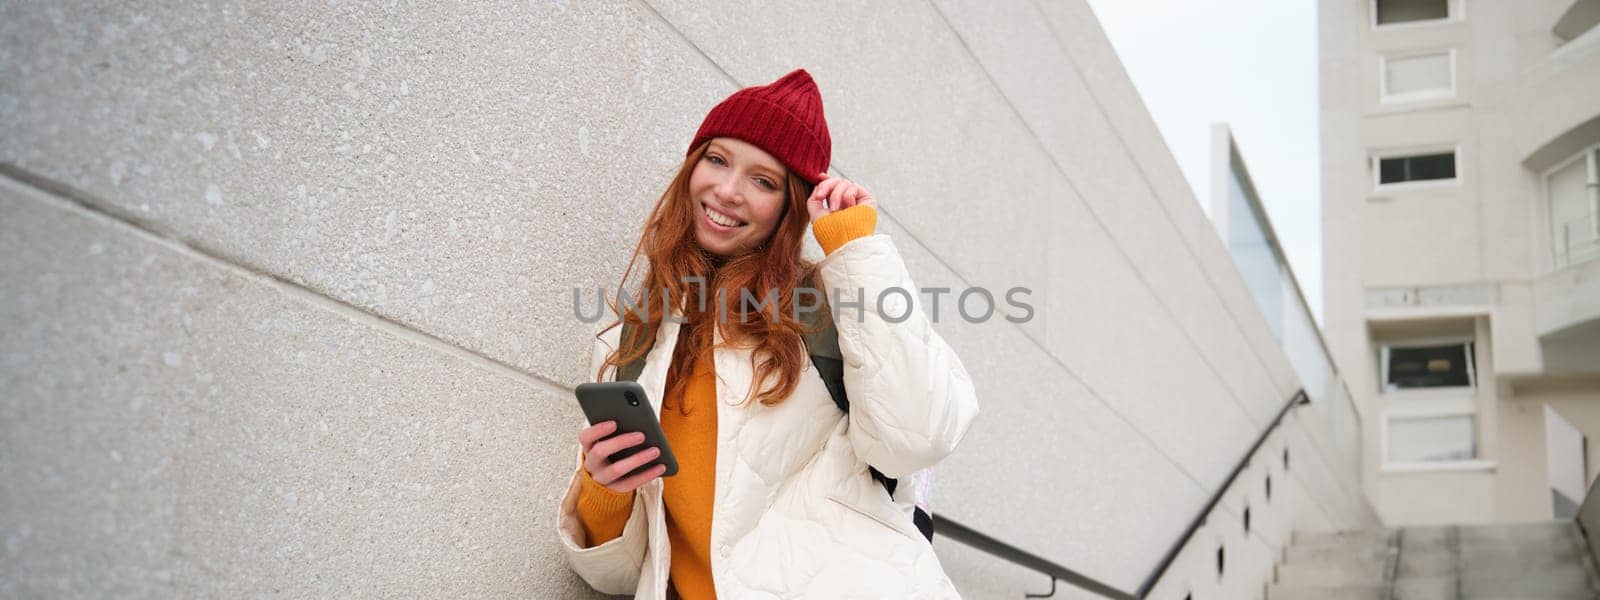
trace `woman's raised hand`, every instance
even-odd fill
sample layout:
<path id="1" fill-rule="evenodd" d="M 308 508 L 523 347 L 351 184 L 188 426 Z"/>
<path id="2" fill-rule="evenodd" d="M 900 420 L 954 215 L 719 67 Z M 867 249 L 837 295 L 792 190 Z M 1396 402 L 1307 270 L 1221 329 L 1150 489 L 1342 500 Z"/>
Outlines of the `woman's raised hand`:
<path id="1" fill-rule="evenodd" d="M 635 469 L 659 457 L 660 450 L 651 446 L 615 463 L 610 462 L 610 456 L 619 451 L 636 446 L 644 441 L 643 433 L 634 432 L 604 439 L 616 431 L 616 421 L 607 420 L 579 431 L 579 439 L 584 455 L 584 467 L 595 482 L 616 493 L 627 493 L 662 475 L 666 469 L 666 465 L 659 465 L 629 477 L 623 477 Z"/>
<path id="2" fill-rule="evenodd" d="M 875 199 L 860 185 L 843 178 L 833 177 L 824 172 L 820 174 L 821 180 L 816 186 L 806 204 L 811 223 L 828 214 L 861 204 L 877 207 Z"/>

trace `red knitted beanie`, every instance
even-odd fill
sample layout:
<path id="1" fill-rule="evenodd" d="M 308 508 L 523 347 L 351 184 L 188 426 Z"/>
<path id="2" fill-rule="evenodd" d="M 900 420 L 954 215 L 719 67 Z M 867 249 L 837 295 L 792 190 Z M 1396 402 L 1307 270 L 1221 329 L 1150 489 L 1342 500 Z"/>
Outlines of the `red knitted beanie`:
<path id="1" fill-rule="evenodd" d="M 771 84 L 744 88 L 735 92 L 713 108 L 705 118 L 689 147 L 686 156 L 707 139 L 718 137 L 733 137 L 755 145 L 772 155 L 800 177 L 813 184 L 820 182 L 819 176 L 826 171 L 831 161 L 831 141 L 824 115 L 820 92 L 810 75 L 803 69 L 795 69 Z"/>

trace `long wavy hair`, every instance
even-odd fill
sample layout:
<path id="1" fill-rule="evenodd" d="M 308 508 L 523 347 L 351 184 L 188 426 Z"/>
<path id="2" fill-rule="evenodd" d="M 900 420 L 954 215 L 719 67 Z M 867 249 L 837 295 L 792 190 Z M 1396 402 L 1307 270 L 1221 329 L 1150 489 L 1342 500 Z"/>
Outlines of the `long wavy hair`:
<path id="1" fill-rule="evenodd" d="M 799 286 L 821 291 L 816 263 L 801 258 L 802 240 L 810 220 L 804 203 L 815 187 L 786 168 L 784 209 L 770 238 L 736 256 L 721 257 L 702 249 L 695 235 L 695 201 L 689 190 L 690 176 L 710 145 L 708 139 L 688 154 L 647 218 L 643 231 L 617 289 L 618 297 L 606 299 L 616 320 L 599 333 L 629 322 L 631 335 L 608 354 L 595 379 L 603 380 L 607 368 L 623 366 L 649 353 L 663 317 L 663 305 L 682 307 L 684 321 L 668 374 L 666 397 L 680 397 L 689 380 L 691 364 L 714 340 L 712 332 L 718 321 L 718 305 L 728 304 L 722 322 L 723 346 L 753 348 L 751 360 L 754 377 L 741 405 L 754 398 L 766 407 L 779 404 L 795 390 L 805 361 L 802 337 L 808 330 L 794 316 L 795 290 Z M 629 296 L 632 308 L 622 311 L 617 304 L 641 253 L 650 263 L 643 279 Z M 809 302 L 826 304 L 825 294 L 809 294 Z M 768 303 L 758 309 L 746 300 Z"/>

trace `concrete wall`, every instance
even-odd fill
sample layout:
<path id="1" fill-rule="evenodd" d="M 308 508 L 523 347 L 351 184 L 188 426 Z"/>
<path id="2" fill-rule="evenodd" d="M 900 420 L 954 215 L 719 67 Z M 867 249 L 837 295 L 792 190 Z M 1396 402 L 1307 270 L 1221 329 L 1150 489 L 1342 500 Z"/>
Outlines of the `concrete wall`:
<path id="1" fill-rule="evenodd" d="M 1544 407 L 1548 407 L 1572 424 L 1588 441 L 1583 456 L 1557 457 L 1569 461 L 1581 461 L 1585 466 L 1584 483 L 1593 482 L 1600 473 L 1600 379 L 1581 377 L 1533 380 L 1513 385 L 1510 390 L 1510 399 L 1502 402 L 1501 416 L 1502 426 L 1513 421 L 1524 430 L 1516 434 L 1520 439 L 1541 441 L 1540 445 L 1525 444 L 1517 452 L 1504 455 L 1499 459 L 1505 476 L 1518 478 L 1519 485 L 1505 486 L 1499 498 L 1502 519 L 1508 521 L 1526 521 L 1552 518 L 1553 510 L 1550 494 L 1549 457 L 1543 442 L 1545 438 Z M 1502 436 L 1514 435 L 1503 430 Z"/>
<path id="2" fill-rule="evenodd" d="M 834 173 L 861 182 L 883 202 L 880 230 L 894 237 L 921 287 L 1031 287 L 1034 321 L 967 323 L 946 311 L 938 326 L 978 381 L 984 415 L 936 478 L 935 511 L 1128 590 L 1145 576 L 1298 384 L 1085 2 L 750 5 L 650 1 L 390 9 L 341 5 L 287 6 L 5 4 L 0 10 L 0 161 L 6 165 L 0 203 L 4 424 L 0 453 L 3 595 L 351 595 L 579 597 L 587 590 L 558 560 L 552 520 L 582 421 L 569 389 L 585 379 L 592 326 L 572 317 L 572 289 L 615 285 L 645 216 L 704 113 L 726 94 L 804 65 L 820 82 L 834 140 Z M 1162 585 L 1160 597 L 1255 597 L 1290 530 L 1365 527 L 1375 520 L 1317 417 L 1292 413 Z M 1047 579 L 941 539 L 936 546 L 959 586 L 974 598 L 1044 590 Z M 1229 573 L 1215 574 L 1215 546 L 1229 548 Z M 1246 504 L 1253 510 L 1250 536 L 1239 523 Z"/>
<path id="3" fill-rule="evenodd" d="M 1474 318 L 1480 362 L 1478 406 L 1479 464 L 1442 466 L 1436 472 L 1384 471 L 1379 436 L 1369 436 L 1370 468 L 1378 475 L 1377 502 L 1387 524 L 1529 520 L 1549 515 L 1548 486 L 1543 473 L 1543 428 L 1538 407 L 1522 407 L 1512 388 L 1554 373 L 1595 375 L 1600 366 L 1582 351 L 1599 346 L 1600 328 L 1582 328 L 1561 340 L 1541 339 L 1545 333 L 1580 324 L 1600 311 L 1586 277 L 1593 264 L 1552 274 L 1541 170 L 1577 151 L 1573 135 L 1592 129 L 1600 108 L 1600 34 L 1565 42 L 1550 31 L 1572 0 L 1545 0 L 1511 3 L 1476 0 L 1455 1 L 1460 18 L 1444 23 L 1375 30 L 1370 25 L 1372 0 L 1322 0 L 1319 4 L 1321 82 L 1326 338 L 1365 416 L 1380 420 L 1388 400 L 1381 391 L 1375 331 L 1406 327 L 1427 336 L 1431 322 Z M 1400 104 L 1379 102 L 1380 55 L 1445 48 L 1455 49 L 1455 97 Z M 1375 189 L 1370 158 L 1395 149 L 1453 147 L 1458 153 L 1458 181 L 1400 189 Z M 1531 475 L 1523 469 L 1537 455 L 1541 470 Z"/>

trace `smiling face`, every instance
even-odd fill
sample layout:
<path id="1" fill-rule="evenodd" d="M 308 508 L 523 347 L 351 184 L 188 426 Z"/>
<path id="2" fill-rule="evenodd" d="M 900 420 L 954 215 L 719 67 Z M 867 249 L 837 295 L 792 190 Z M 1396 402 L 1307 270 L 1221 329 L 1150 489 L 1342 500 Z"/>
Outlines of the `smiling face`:
<path id="1" fill-rule="evenodd" d="M 779 161 L 758 147 L 735 138 L 719 137 L 711 140 L 704 155 L 695 166 L 689 181 L 689 194 L 694 202 L 695 228 L 697 240 L 702 248 L 713 254 L 726 257 L 739 254 L 764 242 L 772 235 L 780 221 L 786 201 L 786 170 Z"/>

